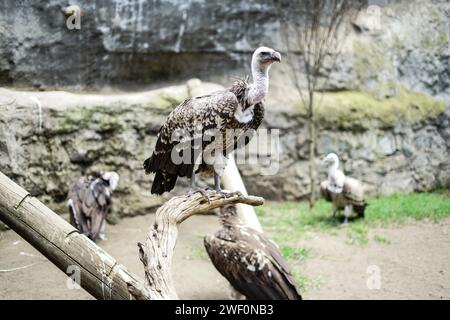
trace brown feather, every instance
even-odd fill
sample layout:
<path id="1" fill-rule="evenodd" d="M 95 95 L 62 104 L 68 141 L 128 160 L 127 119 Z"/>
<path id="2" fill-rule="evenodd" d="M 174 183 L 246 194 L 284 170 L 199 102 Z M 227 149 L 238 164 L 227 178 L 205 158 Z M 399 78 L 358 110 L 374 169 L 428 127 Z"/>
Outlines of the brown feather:
<path id="1" fill-rule="evenodd" d="M 251 228 L 243 226 L 240 220 L 235 216 L 224 217 L 222 213 L 221 219 L 224 227 L 213 236 L 205 237 L 204 244 L 210 258 L 217 270 L 231 283 L 234 288 L 248 299 L 276 299 L 274 300 L 282 299 L 297 300 L 301 298 L 289 268 L 276 245 L 272 242 L 263 234 Z"/>

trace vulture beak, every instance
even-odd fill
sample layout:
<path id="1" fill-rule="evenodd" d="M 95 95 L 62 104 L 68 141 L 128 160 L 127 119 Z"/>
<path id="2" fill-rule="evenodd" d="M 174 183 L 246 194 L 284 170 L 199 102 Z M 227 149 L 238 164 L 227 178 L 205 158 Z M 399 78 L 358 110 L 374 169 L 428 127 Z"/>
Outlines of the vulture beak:
<path id="1" fill-rule="evenodd" d="M 272 54 L 272 58 L 274 61 L 281 62 L 281 54 L 279 52 L 275 51 Z"/>

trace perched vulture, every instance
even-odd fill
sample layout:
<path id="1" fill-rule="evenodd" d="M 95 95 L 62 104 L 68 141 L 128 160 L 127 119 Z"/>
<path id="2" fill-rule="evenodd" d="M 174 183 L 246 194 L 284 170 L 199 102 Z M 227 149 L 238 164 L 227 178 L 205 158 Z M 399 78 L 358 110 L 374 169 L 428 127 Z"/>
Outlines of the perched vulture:
<path id="1" fill-rule="evenodd" d="M 235 205 L 228 205 L 221 208 L 220 217 L 223 227 L 214 235 L 204 237 L 204 244 L 209 257 L 216 268 L 230 283 L 236 290 L 248 299 L 255 300 L 300 300 L 301 296 L 296 286 L 292 275 L 277 246 L 262 233 L 244 226 L 236 215 Z"/>
<path id="2" fill-rule="evenodd" d="M 327 167 L 328 179 L 322 182 L 320 186 L 321 193 L 325 200 L 332 203 L 333 211 L 333 216 L 335 216 L 336 212 L 343 209 L 345 217 L 344 223 L 348 223 L 348 219 L 352 214 L 354 210 L 359 216 L 364 217 L 364 212 L 367 205 L 364 198 L 364 189 L 361 183 L 357 180 L 350 177 L 346 177 L 340 169 L 339 171 L 339 159 L 337 155 L 333 153 L 329 153 L 324 160 L 324 165 Z"/>
<path id="3" fill-rule="evenodd" d="M 155 148 L 151 157 L 145 160 L 144 167 L 146 174 L 155 173 L 154 179 L 151 190 L 151 194 L 161 194 L 174 188 L 177 178 L 188 176 L 191 180 L 189 193 L 199 192 L 205 195 L 204 191 L 196 186 L 195 179 L 196 173 L 209 176 L 214 174 L 215 190 L 220 193 L 224 194 L 220 188 L 220 178 L 226 166 L 227 155 L 235 149 L 248 143 L 256 129 L 260 126 L 264 115 L 264 101 L 268 92 L 269 82 L 269 70 L 273 62 L 281 60 L 281 55 L 272 49 L 265 47 L 260 47 L 253 53 L 251 65 L 253 83 L 246 80 L 237 80 L 229 89 L 185 100 L 172 111 L 159 131 Z"/>
<path id="4" fill-rule="evenodd" d="M 104 224 L 106 215 L 110 209 L 112 191 L 118 186 L 119 176 L 116 172 L 93 172 L 85 176 L 80 178 L 70 186 L 67 205 L 69 209 L 70 217 L 70 223 L 84 234 L 94 241 L 98 239 L 104 239 Z"/>

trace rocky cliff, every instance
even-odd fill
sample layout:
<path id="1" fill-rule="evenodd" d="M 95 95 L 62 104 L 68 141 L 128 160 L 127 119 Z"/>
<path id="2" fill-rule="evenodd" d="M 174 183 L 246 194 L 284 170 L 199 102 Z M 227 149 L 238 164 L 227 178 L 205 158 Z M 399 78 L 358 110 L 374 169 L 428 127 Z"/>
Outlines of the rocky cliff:
<path id="1" fill-rule="evenodd" d="M 264 44 L 282 50 L 286 47 L 275 0 L 234 1 L 204 0 L 163 0 L 157 1 L 135 0 L 117 0 L 107 1 L 75 0 L 70 2 L 59 0 L 40 1 L 22 0 L 7 0 L 0 3 L 0 84 L 18 86 L 88 88 L 110 86 L 151 86 L 162 82 L 186 80 L 193 77 L 229 84 L 229 77 L 239 76 L 248 71 L 249 57 L 254 48 Z M 381 97 L 394 95 L 397 82 L 410 89 L 435 95 L 450 92 L 449 64 L 450 48 L 450 3 L 446 1 L 370 1 L 369 4 L 380 4 L 379 11 L 364 10 L 352 24 L 348 34 L 349 41 L 338 64 L 325 72 L 331 74 L 328 89 L 362 89 L 370 91 Z M 295 53 L 285 52 L 284 68 L 274 68 L 274 90 L 280 91 L 290 86 L 289 59 L 296 59 Z M 67 29 L 66 24 L 68 18 L 62 10 L 70 4 L 81 7 L 80 29 Z M 296 0 L 288 5 L 295 5 L 299 5 Z"/>
<path id="2" fill-rule="evenodd" d="M 80 175 L 94 169 L 118 171 L 121 179 L 116 195 L 121 200 L 116 202 L 116 211 L 121 215 L 143 214 L 160 204 L 163 198 L 149 195 L 152 176 L 146 176 L 142 169 L 142 162 L 151 153 L 159 127 L 172 108 L 190 95 L 217 90 L 220 86 L 193 80 L 187 84 L 138 93 L 118 94 L 77 94 L 60 91 L 52 92 L 29 92 L 0 89 L 0 105 L 2 112 L 0 119 L 0 170 L 23 186 L 33 194 L 52 204 L 63 205 L 69 184 Z M 370 194 L 374 195 L 435 189 L 442 186 L 450 187 L 450 113 L 445 111 L 443 103 L 428 96 L 404 90 L 401 98 L 392 98 L 382 102 L 370 97 L 353 97 L 356 93 L 333 93 L 333 97 L 326 96 L 318 113 L 321 124 L 318 140 L 318 155 L 322 156 L 329 152 L 336 152 L 341 155 L 345 172 L 364 181 Z M 273 140 L 267 152 L 275 163 L 275 171 L 269 171 L 263 163 L 239 165 L 249 191 L 273 199 L 302 199 L 307 195 L 309 188 L 306 130 L 303 114 L 295 110 L 280 111 L 268 109 L 263 128 L 279 130 L 279 140 Z M 184 191 L 187 182 L 181 178 L 176 192 Z M 318 160 L 319 179 L 325 176 Z M 363 109 L 358 103 L 366 103 Z"/>

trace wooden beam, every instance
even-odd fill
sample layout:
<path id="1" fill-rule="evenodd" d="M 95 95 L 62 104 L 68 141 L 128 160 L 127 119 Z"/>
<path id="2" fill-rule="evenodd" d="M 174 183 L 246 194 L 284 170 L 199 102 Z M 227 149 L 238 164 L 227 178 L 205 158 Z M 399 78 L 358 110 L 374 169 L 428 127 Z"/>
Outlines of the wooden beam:
<path id="1" fill-rule="evenodd" d="M 97 299 L 131 299 L 135 297 L 144 298 L 149 298 L 149 294 L 138 279 L 101 248 L 84 236 L 76 229 L 17 184 L 0 172 L 0 220 L 2 221 L 39 251 L 61 270 L 65 273 L 70 265 L 80 269 L 80 281 L 79 285 Z M 130 294 L 130 287 L 133 294 Z"/>

